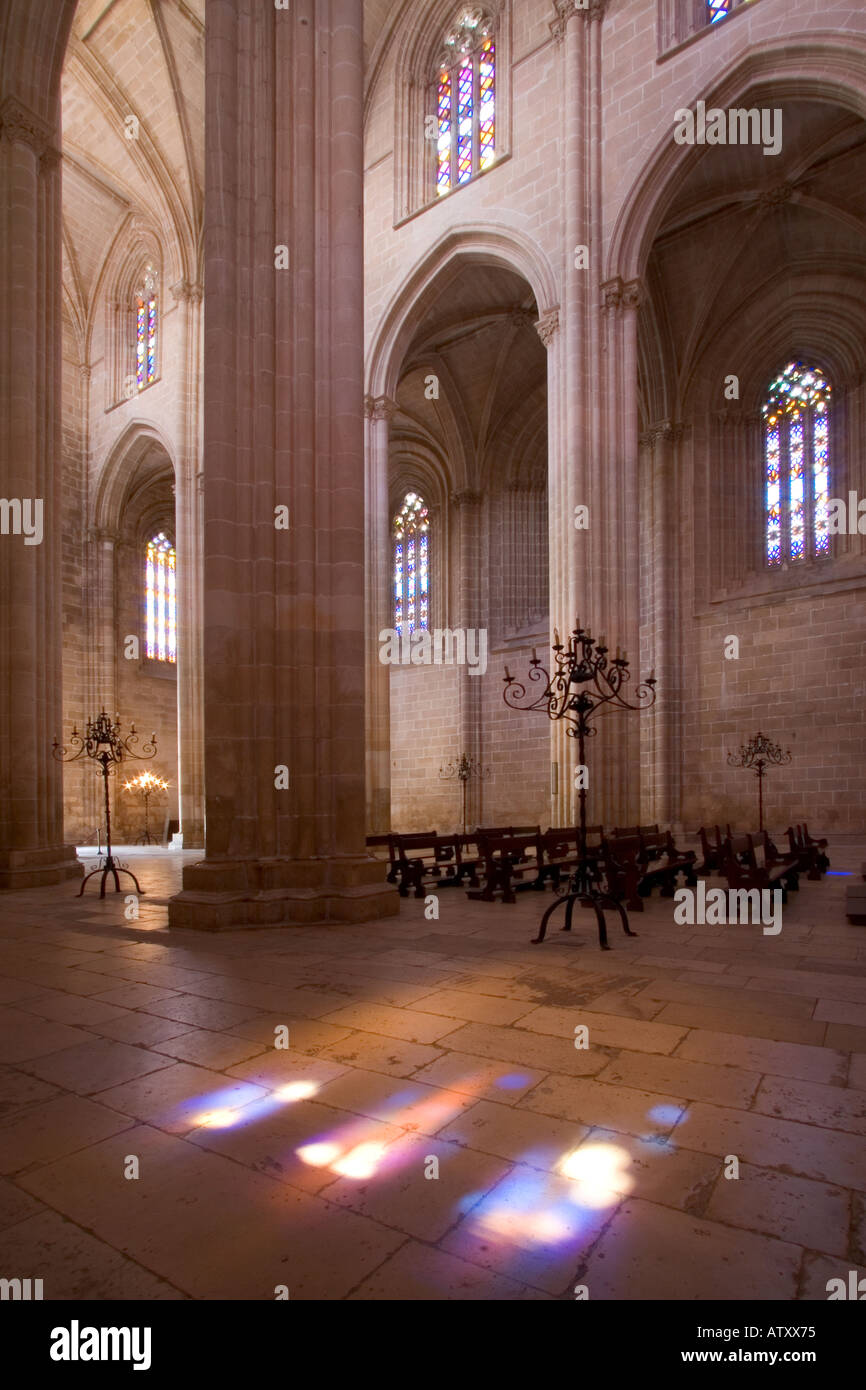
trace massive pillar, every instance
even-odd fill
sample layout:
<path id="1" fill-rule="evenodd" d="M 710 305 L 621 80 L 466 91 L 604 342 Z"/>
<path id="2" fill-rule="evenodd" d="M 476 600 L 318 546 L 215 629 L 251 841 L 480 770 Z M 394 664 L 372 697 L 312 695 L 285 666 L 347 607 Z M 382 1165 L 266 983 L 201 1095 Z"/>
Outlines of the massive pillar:
<path id="1" fill-rule="evenodd" d="M 61 232 L 58 105 L 60 65 L 75 5 L 66 0 L 47 8 L 10 1 L 4 8 L 0 62 L 0 201 L 3 211 L 3 233 L 0 237 L 0 299 L 4 326 L 0 344 L 0 669 L 0 888 L 45 886 L 81 872 L 72 848 L 63 845 L 62 770 L 52 757 L 52 738 L 61 736 L 61 535 L 60 531 L 61 385 Z"/>
<path id="2" fill-rule="evenodd" d="M 481 609 L 482 527 L 482 495 L 470 488 L 453 493 L 451 499 L 457 524 L 456 628 L 465 632 L 468 652 L 470 630 L 476 634 L 474 651 L 478 652 Z M 482 731 L 482 703 L 483 681 L 479 674 L 471 675 L 468 663 L 457 667 L 456 756 L 458 760 L 465 753 L 479 764 L 483 764 Z M 467 829 L 482 822 L 483 789 L 478 776 L 469 777 L 466 790 Z M 462 812 L 462 787 L 460 803 Z"/>
<path id="3" fill-rule="evenodd" d="M 366 739 L 367 827 L 370 834 L 384 834 L 390 832 L 390 668 L 379 660 L 379 633 L 392 625 L 393 601 L 391 597 L 392 565 L 388 484 L 390 425 L 398 404 L 385 396 L 369 397 L 365 398 L 366 438 L 366 557 L 365 562 L 367 618 L 366 663 Z"/>
<path id="4" fill-rule="evenodd" d="M 178 438 L 175 495 L 175 526 L 178 579 L 177 611 L 178 627 L 178 764 L 180 821 L 185 849 L 204 846 L 204 764 L 202 627 L 203 479 L 201 459 L 201 331 L 202 287 L 183 280 L 171 288 L 183 316 L 185 370 L 179 395 Z"/>
<path id="5" fill-rule="evenodd" d="M 169 903 L 170 925 L 210 928 L 333 920 L 356 921 L 396 913 L 399 900 L 365 850 L 364 686 L 365 672 L 362 254 L 362 0 L 296 0 L 286 11 L 256 0 L 209 0 L 206 36 L 205 373 L 204 388 L 204 636 L 206 857 L 184 872 L 184 890 Z"/>
<path id="6" fill-rule="evenodd" d="M 587 120 L 588 105 L 587 72 L 589 54 L 587 12 L 571 0 L 556 0 L 557 19 L 551 27 L 561 55 L 562 113 L 562 297 L 558 332 L 554 333 L 549 360 L 550 409 L 549 414 L 550 625 L 565 641 L 578 616 L 586 622 L 589 578 L 589 548 L 585 534 L 574 529 L 575 506 L 591 505 L 588 386 L 591 380 L 587 334 L 591 273 L 585 262 L 585 249 L 591 246 Z M 576 741 L 568 737 L 565 720 L 551 727 L 551 822 L 561 825 L 573 823 Z"/>

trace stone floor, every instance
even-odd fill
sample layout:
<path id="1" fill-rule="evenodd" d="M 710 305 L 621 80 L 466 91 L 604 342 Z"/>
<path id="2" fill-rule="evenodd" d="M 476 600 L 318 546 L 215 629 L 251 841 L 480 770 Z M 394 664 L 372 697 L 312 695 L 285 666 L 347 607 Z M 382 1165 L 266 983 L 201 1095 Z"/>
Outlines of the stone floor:
<path id="1" fill-rule="evenodd" d="M 764 936 L 760 927 L 677 927 L 671 902 L 654 898 L 633 922 L 637 938 L 611 933 L 612 951 L 598 951 L 591 915 L 580 913 L 577 931 L 530 945 L 543 901 L 531 893 L 512 905 L 469 903 L 454 890 L 440 892 L 438 920 L 426 920 L 423 902 L 403 902 L 400 917 L 379 924 L 211 935 L 166 931 L 166 900 L 178 885 L 183 856 L 141 851 L 134 862 L 146 890 L 138 921 L 125 921 L 123 898 L 75 897 L 75 886 L 5 895 L 0 902 L 0 1198 L 3 1276 L 43 1278 L 45 1299 L 273 1299 L 280 1285 L 295 1299 L 571 1299 L 581 1284 L 592 1299 L 826 1299 L 826 1280 L 866 1265 L 866 930 L 847 925 L 842 902 L 845 876 L 807 884 L 789 900 L 780 936 Z M 864 855 L 855 845 L 833 852 L 834 870 L 858 870 Z M 290 1047 L 274 1046 L 286 1025 Z"/>

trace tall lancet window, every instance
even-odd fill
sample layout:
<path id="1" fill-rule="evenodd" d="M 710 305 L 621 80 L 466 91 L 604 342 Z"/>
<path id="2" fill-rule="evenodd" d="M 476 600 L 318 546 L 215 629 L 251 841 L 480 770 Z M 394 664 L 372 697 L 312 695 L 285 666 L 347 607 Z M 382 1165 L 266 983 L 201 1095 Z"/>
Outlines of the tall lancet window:
<path id="1" fill-rule="evenodd" d="M 493 21 L 480 9 L 470 9 L 462 13 L 447 38 L 437 66 L 435 97 L 437 132 L 436 163 L 436 192 L 441 195 L 465 183 L 492 164 L 496 155 L 496 47 Z"/>
<path id="2" fill-rule="evenodd" d="M 133 306 L 135 317 L 135 375 L 137 388 L 139 392 L 156 380 L 158 311 L 158 304 L 155 279 L 149 267 L 143 281 L 135 297 Z"/>
<path id="3" fill-rule="evenodd" d="M 145 565 L 145 625 L 146 657 L 151 660 L 170 663 L 176 663 L 176 558 L 174 546 L 164 533 L 160 532 L 149 540 L 146 546 Z"/>
<path id="4" fill-rule="evenodd" d="M 829 525 L 830 453 L 829 424 L 831 388 L 820 370 L 792 360 L 771 384 L 763 409 L 764 433 L 765 552 L 769 567 L 829 554 Z"/>
<path id="5" fill-rule="evenodd" d="M 400 635 L 428 628 L 430 583 L 429 564 L 429 522 L 428 509 L 422 498 L 414 492 L 408 492 L 393 521 L 394 593 L 394 627 Z"/>

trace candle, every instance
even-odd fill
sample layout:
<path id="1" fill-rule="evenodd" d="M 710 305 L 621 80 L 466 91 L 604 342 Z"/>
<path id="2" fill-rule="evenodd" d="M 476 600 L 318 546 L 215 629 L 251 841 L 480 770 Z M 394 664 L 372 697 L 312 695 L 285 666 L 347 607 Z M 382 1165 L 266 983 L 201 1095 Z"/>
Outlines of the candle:
<path id="1" fill-rule="evenodd" d="M 532 658 L 534 663 L 538 661 L 537 654 L 537 649 L 533 646 L 532 653 Z"/>
<path id="2" fill-rule="evenodd" d="M 649 679 L 650 681 L 654 681 L 655 679 L 654 667 L 651 671 Z"/>
<path id="3" fill-rule="evenodd" d="M 561 646 L 558 630 L 554 627 L 554 646 L 557 647 Z"/>
<path id="4" fill-rule="evenodd" d="M 598 641 L 599 648 L 603 648 L 606 649 L 606 638 L 604 634 L 601 634 Z"/>
<path id="5" fill-rule="evenodd" d="M 510 673 L 506 664 L 505 668 L 505 674 L 506 680 L 510 682 L 512 679 L 511 673 Z"/>

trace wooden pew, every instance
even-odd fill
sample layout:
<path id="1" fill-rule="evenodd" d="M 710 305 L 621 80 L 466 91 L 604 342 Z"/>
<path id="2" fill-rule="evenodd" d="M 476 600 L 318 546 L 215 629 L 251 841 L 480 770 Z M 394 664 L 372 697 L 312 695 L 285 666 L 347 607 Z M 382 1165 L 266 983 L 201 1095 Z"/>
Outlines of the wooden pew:
<path id="1" fill-rule="evenodd" d="M 804 845 L 808 848 L 816 851 L 819 870 L 823 874 L 830 866 L 830 861 L 825 852 L 828 842 L 826 838 L 812 839 L 805 821 L 802 826 L 801 834 Z M 798 824 L 798 832 L 801 829 Z"/>
<path id="2" fill-rule="evenodd" d="M 751 834 L 729 836 L 726 840 L 723 849 L 723 873 L 727 880 L 729 889 L 781 889 L 783 903 L 787 901 L 788 886 L 793 875 L 796 884 L 796 868 L 785 860 L 759 864 Z"/>
<path id="3" fill-rule="evenodd" d="M 399 876 L 398 889 L 400 896 L 407 897 L 411 888 L 416 898 L 425 898 L 425 889 L 431 887 L 460 886 L 466 867 L 462 861 L 460 835 L 438 835 L 433 831 L 393 836 L 396 869 Z"/>
<path id="4" fill-rule="evenodd" d="M 698 833 L 701 846 L 702 858 L 701 864 L 697 867 L 696 872 L 703 875 L 721 871 L 723 842 L 719 826 L 715 824 L 713 828 L 715 840 L 711 843 L 707 829 L 702 825 Z"/>
<path id="5" fill-rule="evenodd" d="M 398 871 L 394 847 L 394 837 L 391 833 L 366 836 L 366 847 L 371 850 L 386 849 L 389 868 L 386 877 L 386 882 L 397 883 Z M 382 857 L 375 854 L 376 859 Z"/>
<path id="6" fill-rule="evenodd" d="M 670 831 L 661 832 L 656 826 L 642 828 L 646 833 L 612 836 L 605 843 L 605 864 L 609 866 L 608 880 L 614 897 L 626 896 L 628 910 L 643 911 L 642 899 L 650 895 L 654 886 L 659 885 L 662 897 L 672 897 L 676 890 L 677 876 L 683 873 L 686 884 L 694 887 L 696 852 L 677 850 Z"/>
<path id="7" fill-rule="evenodd" d="M 542 883 L 551 882 L 555 892 L 558 890 L 563 877 L 568 878 L 577 866 L 580 858 L 580 832 L 578 827 L 567 827 L 563 828 L 550 828 L 540 837 L 539 872 Z"/>
<path id="8" fill-rule="evenodd" d="M 791 856 L 797 858 L 799 871 L 806 872 L 808 880 L 819 881 L 829 865 L 829 860 L 820 847 L 818 842 L 807 842 L 803 834 L 802 827 L 798 824 L 795 831 L 794 827 L 789 826 L 786 832 L 788 838 Z"/>
<path id="9" fill-rule="evenodd" d="M 482 889 L 466 893 L 469 900 L 492 901 L 499 892 L 503 903 L 515 903 L 515 888 L 543 888 L 544 882 L 542 874 L 543 856 L 540 833 L 537 829 L 534 833 L 518 834 L 486 833 L 478 832 L 478 843 L 484 866 L 484 885 Z"/>

